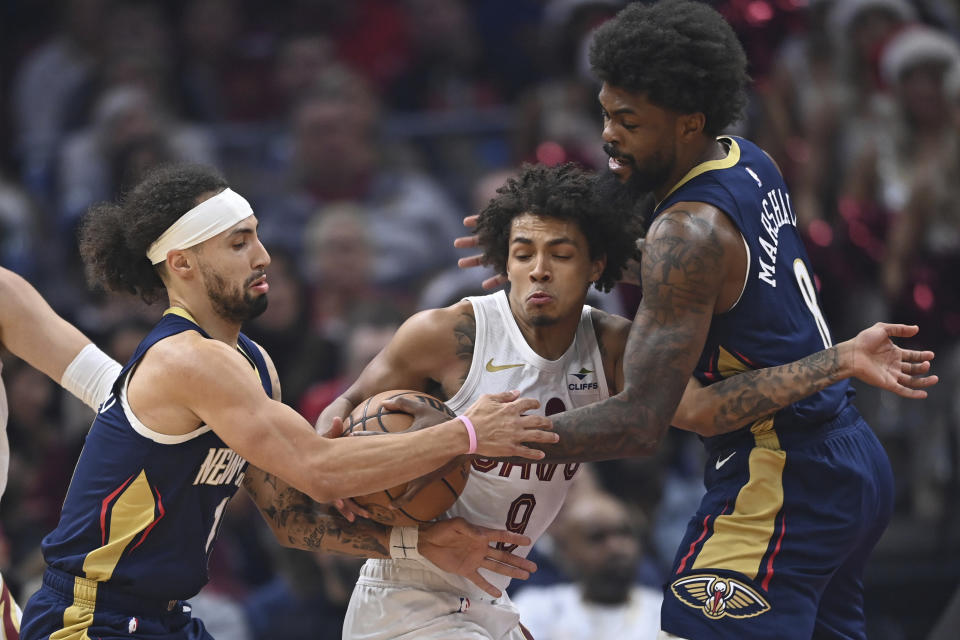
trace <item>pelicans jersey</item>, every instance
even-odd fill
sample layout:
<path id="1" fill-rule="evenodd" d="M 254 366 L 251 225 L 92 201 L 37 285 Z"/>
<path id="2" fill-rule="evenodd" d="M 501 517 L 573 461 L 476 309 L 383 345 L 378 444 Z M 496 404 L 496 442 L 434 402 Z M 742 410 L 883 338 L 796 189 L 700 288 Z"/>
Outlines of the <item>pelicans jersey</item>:
<path id="1" fill-rule="evenodd" d="M 505 595 L 496 601 L 465 578 L 441 571 L 428 562 L 405 560 L 367 560 L 352 599 L 344 628 L 344 638 L 521 638 L 516 610 Z M 463 386 L 446 404 L 456 413 L 461 413 L 482 395 L 517 389 L 522 397 L 534 397 L 542 403 L 539 411 L 548 416 L 605 399 L 609 392 L 589 306 L 584 306 L 574 340 L 560 359 L 548 360 L 535 353 L 527 343 L 515 321 L 504 291 L 492 295 L 466 298 L 472 303 L 476 322 L 476 339 L 471 366 Z M 558 514 L 580 464 L 513 463 L 475 457 L 466 487 L 446 517 L 460 516 L 474 524 L 521 533 L 536 542 Z M 484 578 L 504 591 L 510 578 L 481 569 Z M 524 558 L 532 547 L 499 546 Z M 446 595 L 417 594 L 421 601 L 411 600 L 413 587 Z M 471 623 L 484 628 L 484 634 L 475 636 L 468 633 Z M 436 608 L 423 603 L 431 599 L 439 599 Z M 403 585 L 392 592 L 393 585 Z"/>
<path id="2" fill-rule="evenodd" d="M 195 595 L 208 580 L 208 560 L 226 505 L 242 482 L 246 463 L 206 425 L 184 435 L 161 434 L 144 425 L 131 410 L 126 393 L 130 375 L 149 348 L 163 339 L 190 330 L 210 338 L 185 312 L 172 308 L 140 344 L 114 384 L 111 395 L 103 402 L 90 430 L 72 478 L 57 527 L 43 540 L 42 551 L 49 568 L 39 595 L 46 590 L 72 593 L 76 600 L 60 615 L 62 628 L 82 631 L 83 617 L 111 607 L 111 600 L 126 610 L 142 604 L 141 611 L 149 611 Z M 237 344 L 269 396 L 272 391 L 267 368 L 259 348 L 241 333 Z M 31 601 L 25 612 L 25 634 L 32 622 Z"/>
<path id="3" fill-rule="evenodd" d="M 745 139 L 729 137 L 720 139 L 730 146 L 727 158 L 700 164 L 657 206 L 654 216 L 680 201 L 706 202 L 724 211 L 737 227 L 747 248 L 749 267 L 740 298 L 730 310 L 713 318 L 704 348 L 694 374 L 702 384 L 708 385 L 746 370 L 775 366 L 795 361 L 832 345 L 830 332 L 820 309 L 811 266 L 797 228 L 789 192 L 776 166 L 760 148 Z M 849 404 L 850 384 L 844 380 L 786 408 L 752 428 L 754 435 L 761 430 L 802 428 L 834 418 Z M 708 448 L 720 447 L 751 433 L 746 429 L 707 443 Z"/>
<path id="4" fill-rule="evenodd" d="M 706 493 L 678 549 L 671 579 L 664 590 L 662 629 L 681 638 L 757 638 L 864 637 L 862 571 L 868 555 L 888 522 L 892 507 L 892 474 L 883 449 L 850 401 L 853 392 L 845 380 L 735 432 L 707 440 Z M 730 310 L 714 317 L 694 376 L 706 386 L 750 369 L 786 364 L 832 345 L 830 333 L 819 307 L 812 270 L 798 232 L 788 190 L 776 166 L 762 150 L 745 139 L 726 137 L 718 139 L 728 148 L 727 158 L 702 163 L 690 171 L 656 208 L 655 216 L 679 202 L 703 202 L 721 209 L 740 231 L 750 262 L 740 298 Z"/>

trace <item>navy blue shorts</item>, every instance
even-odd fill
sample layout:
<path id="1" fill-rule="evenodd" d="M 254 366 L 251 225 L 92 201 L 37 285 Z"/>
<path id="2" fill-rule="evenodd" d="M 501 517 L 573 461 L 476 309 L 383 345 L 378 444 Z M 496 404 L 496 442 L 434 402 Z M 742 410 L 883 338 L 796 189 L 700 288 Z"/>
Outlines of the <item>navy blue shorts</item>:
<path id="1" fill-rule="evenodd" d="M 833 421 L 819 426 L 775 435 L 770 431 L 740 446 L 710 452 L 705 473 L 706 496 L 688 525 L 664 591 L 662 630 L 692 640 L 704 638 L 865 639 L 862 574 L 867 558 L 890 520 L 893 504 L 893 476 L 885 451 L 855 408 L 849 406 Z"/>
<path id="2" fill-rule="evenodd" d="M 121 593 L 113 593 L 107 588 L 53 569 L 48 568 L 44 575 L 42 587 L 31 597 L 24 609 L 20 632 L 20 640 L 46 640 L 55 632 L 61 640 L 129 640 L 138 636 L 158 640 L 213 640 L 200 620 L 191 617 L 189 605 L 182 601 L 148 601 Z"/>

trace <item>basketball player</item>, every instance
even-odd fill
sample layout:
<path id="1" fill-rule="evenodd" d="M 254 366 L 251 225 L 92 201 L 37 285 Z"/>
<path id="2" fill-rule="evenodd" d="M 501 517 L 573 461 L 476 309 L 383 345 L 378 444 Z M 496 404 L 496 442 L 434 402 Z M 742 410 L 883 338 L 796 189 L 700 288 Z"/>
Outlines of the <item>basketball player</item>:
<path id="1" fill-rule="evenodd" d="M 86 439 L 56 528 L 41 545 L 48 566 L 41 589 L 29 600 L 23 615 L 22 638 L 119 638 L 135 633 L 160 638 L 209 638 L 200 621 L 192 618 L 182 600 L 194 596 L 207 580 L 207 561 L 225 505 L 243 483 L 282 541 L 290 546 L 380 557 L 415 554 L 438 544 L 445 546 L 437 559 L 482 586 L 488 585 L 475 571 L 481 565 L 523 577 L 532 566 L 524 560 L 487 547 L 489 542 L 514 540 L 514 534 L 472 528 L 461 521 L 449 528 L 404 531 L 366 525 L 344 530 L 342 519 L 324 519 L 303 508 L 304 493 L 321 502 L 381 489 L 436 469 L 458 453 L 539 455 L 521 444 L 556 441 L 544 417 L 519 415 L 539 405 L 510 393 L 487 397 L 471 406 L 469 419 L 382 440 L 374 446 L 361 438 L 320 439 L 305 420 L 280 402 L 276 373 L 267 355 L 239 331 L 241 323 L 266 308 L 268 255 L 256 236 L 256 220 L 248 204 L 213 171 L 202 166 L 172 166 L 151 173 L 119 204 L 96 205 L 87 213 L 81 230 L 81 253 L 91 273 L 110 289 L 138 293 L 147 301 L 166 293 L 171 306 L 114 380 Z"/>
<path id="2" fill-rule="evenodd" d="M 630 321 L 583 305 L 591 282 L 608 291 L 633 251 L 635 236 L 625 232 L 626 212 L 597 199 L 591 178 L 571 165 L 553 168 L 526 165 L 515 178 L 510 178 L 480 215 L 479 240 L 495 268 L 508 274 L 510 292 L 469 298 L 443 309 L 422 311 L 403 324 L 386 348 L 365 369 L 355 383 L 322 413 L 317 429 L 345 415 L 366 397 L 387 389 L 410 388 L 424 390 L 445 400 L 452 411 L 461 411 L 483 392 L 512 387 L 540 400 L 544 412 L 556 419 L 562 412 L 600 401 L 623 389 L 622 357 L 630 328 Z M 509 597 L 491 598 L 462 579 L 413 560 L 369 560 L 362 569 L 344 624 L 344 639 L 453 638 L 520 640 L 524 635 Z M 575 460 L 559 465 L 474 458 L 470 480 L 449 514 L 523 533 L 535 542 L 555 517 L 580 466 Z M 808 394 L 853 371 L 848 365 L 857 361 L 856 373 L 876 383 L 888 376 L 896 380 L 906 359 L 920 362 L 925 354 L 896 350 L 887 333 L 912 333 L 906 326 L 881 325 L 836 348 L 843 364 L 806 383 Z M 692 383 L 674 423 L 708 434 L 729 431 L 743 423 L 727 422 L 730 413 L 715 410 L 722 402 L 736 402 L 739 385 L 722 384 L 707 390 Z M 793 363 L 774 378 L 782 386 L 793 384 Z M 499 545 L 525 557 L 531 546 Z M 510 579 L 491 575 L 491 581 L 503 590 Z M 914 396 L 925 392 L 899 386 L 901 394 Z"/>
<path id="3" fill-rule="evenodd" d="M 707 439 L 706 494 L 678 549 L 662 612 L 662 638 L 865 638 L 862 575 L 867 558 L 890 518 L 893 495 L 892 473 L 884 450 L 852 404 L 849 382 L 839 381 L 766 417 L 782 398 L 755 381 L 780 374 L 755 370 L 802 358 L 792 372 L 801 379 L 813 379 L 837 365 L 829 329 L 819 307 L 810 264 L 797 229 L 789 193 L 780 172 L 766 153 L 747 140 L 720 134 L 738 120 L 746 103 L 746 55 L 729 25 L 706 4 L 689 0 L 664 0 L 655 4 L 633 3 L 596 31 L 590 53 L 592 67 L 602 82 L 603 139 L 611 170 L 627 194 L 639 199 L 652 191 L 657 202 L 639 268 L 645 294 L 635 316 L 624 359 L 624 389 L 609 400 L 553 418 L 562 441 L 546 448 L 549 461 L 643 455 L 657 447 L 692 374 L 707 386 L 726 378 L 741 391 L 720 412 L 748 423 L 744 429 Z"/>
<path id="4" fill-rule="evenodd" d="M 0 267 L 0 299 L 5 301 L 0 307 L 0 344 L 18 357 L 40 370 L 96 411 L 109 394 L 123 366 L 90 342 L 86 336 L 55 313 L 32 286 L 17 274 Z M 443 564 L 450 560 L 443 556 L 453 551 L 458 558 L 464 547 L 474 543 L 470 538 L 482 532 L 482 528 L 473 529 L 458 521 L 437 523 L 436 530 L 421 538 L 423 555 L 435 563 Z M 322 514 L 316 514 L 317 549 L 332 550 L 339 545 L 337 529 L 356 540 L 375 536 L 379 527 L 368 522 L 346 523 Z M 10 640 L 19 638 L 20 610 L 4 582 L 0 599 L 0 640 Z M 9 449 L 5 431 L 7 410 L 3 386 L 0 384 L 0 496 L 5 488 L 9 459 Z M 284 511 L 284 501 L 269 505 L 270 522 L 274 522 L 278 516 L 291 520 L 290 514 Z M 283 543 L 292 529 L 274 526 L 275 532 Z M 367 555 L 361 545 L 340 550 L 355 555 Z M 289 503 L 298 495 L 289 489 L 284 500 Z M 326 536 L 319 524 L 325 524 L 330 533 Z M 478 537 L 479 541 L 486 545 L 487 537 Z M 476 570 L 466 562 L 464 569 Z M 247 482 L 248 489 L 254 488 L 251 482 Z M 303 497 L 301 503 L 310 502 Z"/>

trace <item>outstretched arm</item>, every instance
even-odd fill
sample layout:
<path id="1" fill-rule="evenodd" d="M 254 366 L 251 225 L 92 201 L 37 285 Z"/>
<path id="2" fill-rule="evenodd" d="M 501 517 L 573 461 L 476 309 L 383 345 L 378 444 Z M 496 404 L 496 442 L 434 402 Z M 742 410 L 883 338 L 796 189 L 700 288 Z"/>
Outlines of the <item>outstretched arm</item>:
<path id="1" fill-rule="evenodd" d="M 41 296 L 32 285 L 18 275 L 4 268 L 0 269 L 0 342 L 14 354 L 59 383 L 68 365 L 90 341 L 84 334 L 57 314 Z"/>
<path id="2" fill-rule="evenodd" d="M 84 334 L 57 314 L 41 296 L 37 290 L 19 275 L 0 267 L 0 343 L 17 356 L 44 373 L 95 410 L 105 398 L 121 369 L 120 365 L 92 344 Z"/>
<path id="3" fill-rule="evenodd" d="M 906 398 L 922 399 L 928 394 L 923 389 L 938 383 L 937 375 L 927 375 L 934 352 L 901 349 L 890 338 L 915 336 L 919 329 L 915 326 L 877 323 L 854 338 L 789 364 L 746 372 L 705 387 L 691 379 L 672 422 L 674 426 L 706 436 L 713 436 L 735 430 L 773 413 L 843 379 L 853 377 Z"/>

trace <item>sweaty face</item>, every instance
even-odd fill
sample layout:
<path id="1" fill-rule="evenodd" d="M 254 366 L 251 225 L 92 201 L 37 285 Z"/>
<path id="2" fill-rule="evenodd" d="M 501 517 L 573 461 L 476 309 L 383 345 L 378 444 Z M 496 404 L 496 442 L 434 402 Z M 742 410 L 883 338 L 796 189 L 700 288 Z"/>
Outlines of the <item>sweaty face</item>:
<path id="1" fill-rule="evenodd" d="M 565 321 L 578 322 L 589 284 L 600 276 L 606 262 L 602 259 L 591 261 L 587 239 L 574 221 L 523 213 L 512 220 L 507 263 L 507 273 L 511 286 L 509 297 L 512 310 L 521 322 L 534 326 L 547 326 Z"/>
<path id="2" fill-rule="evenodd" d="M 676 149 L 674 135 L 676 128 L 676 116 L 667 110 L 652 104 L 643 96 L 604 83 L 598 97 L 602 107 L 604 151 L 610 156 L 608 167 L 629 192 L 637 196 L 667 187 L 676 166 Z"/>

